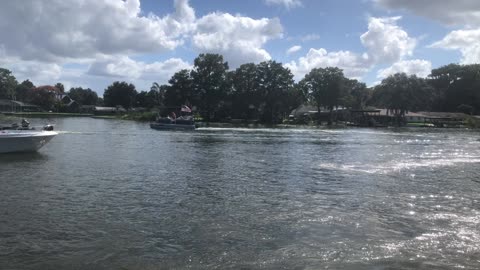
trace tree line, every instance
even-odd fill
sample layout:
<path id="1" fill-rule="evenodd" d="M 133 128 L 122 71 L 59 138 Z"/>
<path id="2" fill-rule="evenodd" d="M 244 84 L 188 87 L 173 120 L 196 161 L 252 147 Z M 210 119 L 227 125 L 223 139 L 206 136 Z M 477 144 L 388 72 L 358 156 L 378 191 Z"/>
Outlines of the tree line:
<path id="1" fill-rule="evenodd" d="M 159 109 L 163 113 L 178 109 L 183 105 L 191 106 L 197 114 L 207 121 L 221 121 L 227 119 L 257 120 L 266 123 L 278 123 L 285 119 L 292 110 L 303 104 L 308 104 L 329 112 L 329 123 L 333 121 L 335 108 L 346 108 L 356 110 L 362 110 L 369 107 L 386 108 L 394 115 L 401 116 L 410 111 L 430 111 L 463 112 L 469 114 L 480 113 L 480 64 L 466 65 L 450 64 L 433 70 L 427 78 L 421 78 L 403 73 L 394 74 L 382 80 L 380 84 L 369 88 L 362 82 L 346 78 L 342 70 L 336 67 L 314 68 L 299 81 L 295 82 L 291 71 L 276 61 L 267 61 L 256 64 L 248 62 L 231 71 L 227 63 L 220 54 L 201 54 L 195 59 L 192 70 L 185 69 L 176 72 L 164 86 L 154 82 L 149 90 L 138 92 L 133 84 L 125 82 L 114 82 L 105 89 L 103 99 L 98 97 L 94 90 L 79 87 L 70 89 L 66 94 L 82 105 L 124 106 L 127 110 L 134 107 L 143 107 L 149 109 Z M 49 99 L 44 97 L 47 93 L 38 94 L 31 90 L 35 86 L 28 80 L 18 84 L 11 72 L 5 69 L 0 69 L 0 98 L 10 98 L 14 96 L 19 100 L 47 107 L 57 106 Z M 63 90 L 63 85 L 59 83 L 55 86 Z"/>
<path id="2" fill-rule="evenodd" d="M 67 102 L 61 99 L 66 96 L 82 105 L 98 105 L 103 103 L 102 99 L 98 97 L 97 93 L 89 88 L 76 87 L 72 87 L 69 91 L 65 91 L 63 83 L 57 83 L 53 86 L 43 86 L 37 87 L 28 79 L 20 83 L 19 83 L 10 70 L 0 68 L 0 99 L 8 99 L 36 105 L 44 110 L 51 111 L 64 111 Z"/>

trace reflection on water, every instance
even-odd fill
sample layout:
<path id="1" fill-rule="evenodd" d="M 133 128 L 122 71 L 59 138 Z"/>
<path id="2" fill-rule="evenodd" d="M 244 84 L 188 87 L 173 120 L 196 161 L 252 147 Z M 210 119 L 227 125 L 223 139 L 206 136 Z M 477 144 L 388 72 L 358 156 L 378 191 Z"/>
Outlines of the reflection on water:
<path id="1" fill-rule="evenodd" d="M 124 121 L 81 118 L 55 119 L 58 135 L 37 154 L 0 155 L 0 269 L 167 269 L 171 268 L 220 269 L 478 269 L 480 265 L 480 169 L 480 145 L 478 132 L 467 130 L 405 129 L 220 129 L 206 128 L 191 132 L 166 132 L 151 130 L 146 124 Z"/>
<path id="2" fill-rule="evenodd" d="M 37 160 L 47 160 L 48 156 L 40 152 L 28 152 L 26 153 L 12 153 L 0 154 L 0 163 L 3 164 L 9 163 L 13 163 L 16 165 L 23 163 L 26 163 L 31 162 Z"/>

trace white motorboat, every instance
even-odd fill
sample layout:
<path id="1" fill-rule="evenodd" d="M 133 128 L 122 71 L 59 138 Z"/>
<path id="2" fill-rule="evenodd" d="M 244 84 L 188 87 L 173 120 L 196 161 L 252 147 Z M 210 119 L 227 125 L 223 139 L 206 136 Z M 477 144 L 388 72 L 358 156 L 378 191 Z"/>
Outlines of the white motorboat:
<path id="1" fill-rule="evenodd" d="M 42 147 L 49 142 L 52 138 L 59 133 L 52 131 L 20 130 L 0 130 L 0 153 L 25 152 L 32 152 L 36 151 Z"/>

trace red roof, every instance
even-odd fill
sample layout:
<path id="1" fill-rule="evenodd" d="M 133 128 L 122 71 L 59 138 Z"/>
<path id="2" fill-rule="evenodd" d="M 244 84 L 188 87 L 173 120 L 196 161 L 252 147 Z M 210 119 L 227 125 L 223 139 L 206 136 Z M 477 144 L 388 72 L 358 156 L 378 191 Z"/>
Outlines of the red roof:
<path id="1" fill-rule="evenodd" d="M 52 92 L 54 92 L 58 94 L 62 94 L 60 90 L 60 89 L 56 88 L 58 87 L 47 85 L 43 85 L 45 86 L 39 86 L 32 89 L 35 90 L 46 90 Z"/>

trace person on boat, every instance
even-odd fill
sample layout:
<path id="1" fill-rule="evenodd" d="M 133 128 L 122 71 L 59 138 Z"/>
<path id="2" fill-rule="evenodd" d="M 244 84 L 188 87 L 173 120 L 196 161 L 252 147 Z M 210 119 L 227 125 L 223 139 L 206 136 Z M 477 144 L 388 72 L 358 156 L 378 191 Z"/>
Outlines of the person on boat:
<path id="1" fill-rule="evenodd" d="M 21 122 L 21 126 L 24 128 L 28 128 L 30 124 L 24 117 Z"/>
<path id="2" fill-rule="evenodd" d="M 172 111 L 168 116 L 168 118 L 174 122 L 175 122 L 177 117 L 176 116 L 175 112 Z"/>

